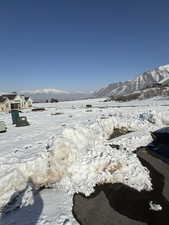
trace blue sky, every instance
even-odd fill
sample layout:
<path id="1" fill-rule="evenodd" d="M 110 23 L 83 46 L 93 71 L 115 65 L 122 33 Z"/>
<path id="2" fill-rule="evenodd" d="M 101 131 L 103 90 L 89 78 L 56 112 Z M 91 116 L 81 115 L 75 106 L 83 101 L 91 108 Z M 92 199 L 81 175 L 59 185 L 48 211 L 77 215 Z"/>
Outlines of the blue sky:
<path id="1" fill-rule="evenodd" d="M 83 91 L 94 90 L 112 82 L 132 79 L 139 73 L 151 69 L 160 65 L 169 64 L 169 1 L 139 0 L 52 0 L 1 0 L 0 6 L 0 91 L 13 91 L 22 89 L 53 88 L 68 90 L 78 90 Z"/>

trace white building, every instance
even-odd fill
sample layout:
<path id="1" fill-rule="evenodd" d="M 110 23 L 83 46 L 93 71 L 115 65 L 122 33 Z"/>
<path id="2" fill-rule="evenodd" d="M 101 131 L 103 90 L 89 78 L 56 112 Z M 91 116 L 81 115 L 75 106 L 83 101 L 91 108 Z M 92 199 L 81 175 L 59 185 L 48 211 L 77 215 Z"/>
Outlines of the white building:
<path id="1" fill-rule="evenodd" d="M 32 100 L 30 97 L 25 97 L 25 108 L 32 108 L 33 101 Z"/>
<path id="2" fill-rule="evenodd" d="M 8 98 L 0 96 L 0 112 L 9 112 L 11 108 L 10 106 L 10 102 Z"/>
<path id="3" fill-rule="evenodd" d="M 33 102 L 31 98 L 30 97 L 26 97 L 22 95 L 21 96 L 16 93 L 11 93 L 13 94 L 5 94 L 1 96 L 0 97 L 0 111 L 5 112 L 9 112 L 11 110 L 15 109 L 19 110 L 24 109 L 32 108 L 32 104 Z"/>

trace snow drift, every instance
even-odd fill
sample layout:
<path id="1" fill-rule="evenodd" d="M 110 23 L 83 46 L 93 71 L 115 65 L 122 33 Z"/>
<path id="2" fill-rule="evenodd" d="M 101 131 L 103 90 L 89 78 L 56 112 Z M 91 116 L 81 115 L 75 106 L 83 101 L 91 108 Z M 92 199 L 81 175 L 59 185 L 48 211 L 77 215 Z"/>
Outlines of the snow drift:
<path id="1" fill-rule="evenodd" d="M 136 155 L 132 151 L 141 145 L 146 145 L 151 141 L 151 137 L 148 131 L 158 129 L 156 128 L 168 122 L 165 115 L 154 112 L 147 111 L 133 116 L 119 114 L 107 119 L 99 119 L 93 124 L 87 127 L 82 127 L 68 128 L 64 130 L 62 135 L 51 142 L 47 150 L 34 158 L 28 159 L 23 162 L 10 165 L 6 164 L 1 165 L 1 170 L 0 175 L 1 179 L 0 186 L 0 208 L 4 207 L 10 199 L 13 194 L 23 190 L 26 186 L 30 177 L 32 181 L 37 188 L 41 186 L 49 186 L 58 187 L 70 193 L 81 192 L 87 195 L 91 194 L 94 190 L 94 185 L 101 183 L 113 183 L 120 182 L 138 190 L 152 190 L 151 180 L 148 170 L 142 166 Z M 108 139 L 116 127 L 120 128 L 124 127 L 133 132 L 110 141 L 117 143 L 121 146 L 119 150 L 111 148 Z M 138 132 L 142 131 L 142 134 Z"/>

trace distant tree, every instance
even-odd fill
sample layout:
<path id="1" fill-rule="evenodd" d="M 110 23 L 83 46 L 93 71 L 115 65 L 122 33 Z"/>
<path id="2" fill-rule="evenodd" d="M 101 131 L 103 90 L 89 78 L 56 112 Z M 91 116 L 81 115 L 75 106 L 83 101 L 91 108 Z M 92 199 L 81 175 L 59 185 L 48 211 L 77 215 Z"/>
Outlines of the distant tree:
<path id="1" fill-rule="evenodd" d="M 50 99 L 50 103 L 55 103 L 59 102 L 58 99 L 52 98 Z"/>
<path id="2" fill-rule="evenodd" d="M 91 108 L 93 106 L 89 104 L 88 105 L 87 103 L 86 108 Z"/>
<path id="3" fill-rule="evenodd" d="M 47 99 L 46 102 L 47 103 L 50 101 Z"/>

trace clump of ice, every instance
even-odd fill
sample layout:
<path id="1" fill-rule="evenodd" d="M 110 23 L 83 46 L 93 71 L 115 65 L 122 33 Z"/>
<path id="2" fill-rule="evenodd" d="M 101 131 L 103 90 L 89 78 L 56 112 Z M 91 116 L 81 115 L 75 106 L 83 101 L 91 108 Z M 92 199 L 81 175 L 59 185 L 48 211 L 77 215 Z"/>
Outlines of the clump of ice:
<path id="1" fill-rule="evenodd" d="M 141 121 L 145 123 L 148 122 L 157 126 L 157 125 L 160 126 L 165 125 L 169 125 L 169 113 L 168 111 L 158 112 L 154 110 L 147 110 L 149 111 L 142 112 L 138 114 L 137 113 L 137 118 Z"/>
<path id="2" fill-rule="evenodd" d="M 165 112 L 159 112 L 158 115 L 159 119 L 160 118 L 162 124 L 165 125 L 169 125 L 169 112 L 167 111 L 163 111 Z"/>
<path id="3" fill-rule="evenodd" d="M 152 201 L 151 200 L 149 204 L 150 208 L 148 209 L 155 211 L 161 211 L 162 210 L 162 206 L 159 204 L 157 204 Z"/>
<path id="4" fill-rule="evenodd" d="M 148 112 L 146 112 L 139 114 L 139 119 L 145 121 L 147 121 L 153 124 L 154 124 L 156 123 L 156 119 L 154 114 L 150 111 Z"/>

